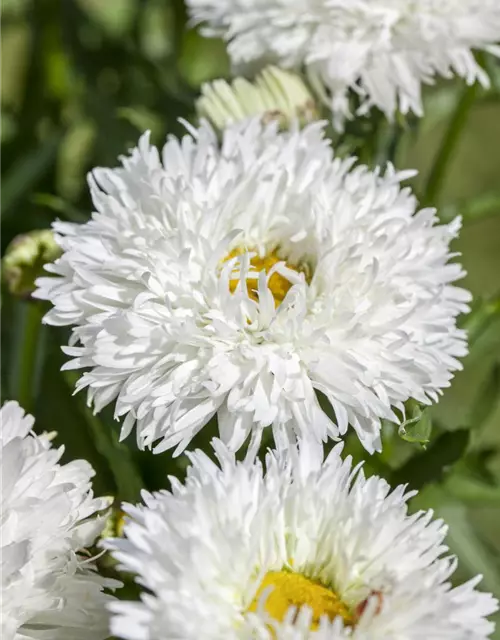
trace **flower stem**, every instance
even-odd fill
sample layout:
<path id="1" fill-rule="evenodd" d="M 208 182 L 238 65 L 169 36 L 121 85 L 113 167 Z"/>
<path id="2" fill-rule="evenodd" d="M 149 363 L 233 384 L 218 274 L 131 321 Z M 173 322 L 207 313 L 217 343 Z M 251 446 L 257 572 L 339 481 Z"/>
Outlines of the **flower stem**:
<path id="1" fill-rule="evenodd" d="M 422 200 L 425 205 L 432 205 L 436 202 L 442 188 L 447 172 L 450 159 L 455 150 L 472 106 L 475 100 L 478 89 L 478 81 L 472 85 L 465 88 L 452 116 L 430 171 Z"/>
<path id="2" fill-rule="evenodd" d="M 43 313 L 39 304 L 30 301 L 24 303 L 23 316 L 22 320 L 23 324 L 23 329 L 21 333 L 22 339 L 17 367 L 17 398 L 21 406 L 28 412 L 33 410 L 34 394 L 34 387 L 38 349 L 38 344 L 40 333 L 42 326 L 41 321 Z"/>

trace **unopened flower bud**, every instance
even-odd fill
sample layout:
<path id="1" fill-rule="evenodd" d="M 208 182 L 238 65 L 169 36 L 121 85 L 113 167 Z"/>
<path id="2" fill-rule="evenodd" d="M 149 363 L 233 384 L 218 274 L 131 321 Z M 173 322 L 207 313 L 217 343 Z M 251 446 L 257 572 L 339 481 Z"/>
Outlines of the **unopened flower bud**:
<path id="1" fill-rule="evenodd" d="M 282 128 L 288 128 L 291 121 L 295 119 L 304 124 L 318 118 L 318 111 L 313 96 L 299 75 L 270 65 L 258 75 L 253 83 L 239 76 L 230 84 L 223 79 L 202 85 L 202 95 L 198 100 L 196 106 L 199 116 L 208 119 L 215 128 L 221 131 L 230 124 L 251 117 L 261 115 L 264 121 L 278 120 Z"/>
<path id="2" fill-rule="evenodd" d="M 34 230 L 16 237 L 8 246 L 2 260 L 3 276 L 11 293 L 18 296 L 24 296 L 29 295 L 34 291 L 36 278 L 43 274 L 43 266 L 55 260 L 61 255 L 61 251 L 54 238 L 53 232 L 47 228 L 42 230 Z"/>

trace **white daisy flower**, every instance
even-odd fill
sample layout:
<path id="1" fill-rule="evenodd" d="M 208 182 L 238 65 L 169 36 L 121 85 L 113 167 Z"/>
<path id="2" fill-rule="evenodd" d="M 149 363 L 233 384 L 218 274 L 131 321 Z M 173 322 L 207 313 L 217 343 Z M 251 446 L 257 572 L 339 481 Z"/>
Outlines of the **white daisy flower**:
<path id="1" fill-rule="evenodd" d="M 449 581 L 456 567 L 455 559 L 446 555 L 447 548 L 443 543 L 448 528 L 429 511 L 408 515 L 406 503 L 411 494 L 402 485 L 391 492 L 386 480 L 376 477 L 366 479 L 358 467 L 352 469 L 350 457 L 342 461 L 338 444 L 323 464 L 322 453 L 308 445 L 290 456 L 268 453 L 265 474 L 261 464 L 236 463 L 225 447 L 215 442 L 220 468 L 199 450 L 190 455 L 192 462 L 185 485 L 171 478 L 172 490 L 143 495 L 145 506 L 126 506 L 125 537 L 106 542 L 123 569 L 134 573 L 144 591 L 139 602 L 113 601 L 111 628 L 116 636 L 129 640 L 267 639 L 368 640 L 481 640 L 487 638 L 495 626 L 485 618 L 498 608 L 494 597 L 474 590 L 481 577 L 452 589 Z"/>
<path id="2" fill-rule="evenodd" d="M 429 404 L 448 383 L 466 350 L 465 332 L 456 328 L 456 315 L 467 310 L 468 293 L 449 284 L 464 274 L 459 264 L 450 264 L 449 242 L 458 234 L 460 220 L 438 227 L 434 208 L 418 211 L 415 197 L 398 183 L 415 172 L 375 171 L 353 166 L 356 159 L 335 160 L 320 122 L 280 135 L 275 122 L 265 127 L 255 120 L 226 129 L 221 148 L 213 131 L 205 125 L 180 141 L 171 138 L 160 153 L 145 136 L 119 169 L 96 169 L 89 179 L 96 212 L 86 225 L 55 223 L 64 255 L 48 268 L 56 277 L 39 279 L 37 296 L 54 303 L 44 321 L 57 325 L 76 325 L 66 353 L 74 357 L 67 368 L 90 368 L 81 378 L 76 389 L 87 388 L 97 411 L 116 399 L 116 417 L 126 416 L 121 433 L 124 438 L 136 423 L 139 446 L 150 446 L 159 440 L 156 452 L 176 446 L 179 453 L 215 413 L 222 440 L 236 451 L 252 433 L 251 452 L 258 446 L 263 429 L 272 424 L 279 448 L 300 435 L 321 441 L 344 434 L 350 423 L 369 452 L 380 448 L 381 418 L 398 422 L 393 406 L 402 412 L 408 397 Z M 335 413 L 335 423 L 323 412 L 315 392 L 324 393 Z"/>
<path id="3" fill-rule="evenodd" d="M 0 411 L 0 452 L 2 475 L 0 533 L 1 563 L 1 636 L 3 640 L 39 639 L 44 640 L 80 640 L 105 638 L 109 636 L 106 606 L 113 598 L 102 591 L 106 587 L 113 588 L 120 585 L 116 581 L 105 579 L 96 573 L 95 564 L 84 548 L 92 545 L 105 524 L 105 518 L 95 514 L 110 505 L 108 499 L 93 499 L 90 481 L 93 471 L 89 464 L 81 460 L 62 465 L 58 463 L 64 449 L 52 449 L 47 436 L 37 436 L 31 431 L 34 421 L 16 402 L 7 402 Z"/>
<path id="4" fill-rule="evenodd" d="M 313 97 L 299 75 L 269 65 L 251 82 L 239 76 L 230 84 L 221 79 L 202 85 L 201 96 L 196 103 L 197 112 L 201 118 L 205 118 L 220 132 L 229 125 L 253 116 L 261 116 L 266 122 L 276 118 L 283 128 L 288 128 L 293 120 L 298 119 L 302 124 L 318 119 L 318 113 Z"/>
<path id="5" fill-rule="evenodd" d="M 312 82 L 332 109 L 339 129 L 344 118 L 350 116 L 348 93 L 350 88 L 359 96 L 360 104 L 357 114 L 364 114 L 374 105 L 391 118 L 397 109 L 406 114 L 411 111 L 422 116 L 421 84 L 432 84 L 436 76 L 461 76 L 470 84 L 479 81 L 483 86 L 488 86 L 488 77 L 475 60 L 472 49 L 486 50 L 500 56 L 500 48 L 493 45 L 500 40 L 500 2 L 496 0 L 208 0 L 188 0 L 187 4 L 196 23 L 206 21 L 205 34 L 222 36 L 229 42 L 228 51 L 235 68 L 239 71 L 273 62 L 287 68 L 305 68 Z"/>

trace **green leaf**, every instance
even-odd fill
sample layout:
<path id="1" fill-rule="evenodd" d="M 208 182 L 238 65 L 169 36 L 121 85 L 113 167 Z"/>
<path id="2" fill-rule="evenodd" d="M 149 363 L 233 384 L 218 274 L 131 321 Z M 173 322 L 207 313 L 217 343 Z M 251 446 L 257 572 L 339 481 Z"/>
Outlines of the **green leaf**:
<path id="1" fill-rule="evenodd" d="M 478 221 L 493 215 L 500 215 L 500 193 L 497 191 L 482 194 L 476 198 L 462 203 L 445 205 L 440 209 L 440 217 L 443 222 L 449 222 L 459 215 L 463 218 L 464 223 L 468 223 Z"/>
<path id="2" fill-rule="evenodd" d="M 391 479 L 391 484 L 395 485 L 408 483 L 411 489 L 419 489 L 429 483 L 440 481 L 448 468 L 461 458 L 467 448 L 469 441 L 469 430 L 462 429 L 443 433 L 431 443 L 425 451 L 414 456 L 393 473 Z"/>
<path id="3" fill-rule="evenodd" d="M 469 422 L 472 428 L 475 432 L 480 431 L 482 427 L 486 424 L 496 407 L 500 399 L 500 363 L 495 363 L 484 385 L 481 387 L 476 400 L 473 404 L 470 414 Z"/>
<path id="4" fill-rule="evenodd" d="M 500 487 L 487 484 L 482 481 L 472 477 L 460 474 L 453 473 L 448 476 L 443 487 L 448 493 L 458 499 L 463 503 L 471 504 L 473 506 L 483 506 L 488 505 L 500 507 Z"/>
<path id="5" fill-rule="evenodd" d="M 81 6 L 95 22 L 99 24 L 106 32 L 115 37 L 123 37 L 133 24 L 135 3 L 134 0 L 107 0 L 104 2 L 101 0 L 78 0 Z"/>
<path id="6" fill-rule="evenodd" d="M 149 109 L 141 106 L 137 106 L 135 107 L 124 107 L 117 110 L 117 116 L 126 120 L 135 127 L 141 133 L 150 129 L 153 140 L 163 132 L 164 125 L 160 116 Z"/>
<path id="7" fill-rule="evenodd" d="M 473 310 L 469 315 L 464 323 L 463 328 L 468 332 L 469 346 L 470 351 L 474 345 L 496 319 L 500 318 L 500 296 L 488 301 L 481 301 Z"/>
<path id="8" fill-rule="evenodd" d="M 406 403 L 406 418 L 399 427 L 398 432 L 399 436 L 404 440 L 411 443 L 419 443 L 424 445 L 429 442 L 432 429 L 432 424 L 429 412 L 425 406 L 414 400 L 411 400 Z"/>
<path id="9" fill-rule="evenodd" d="M 491 554 L 478 536 L 474 527 L 469 519 L 466 507 L 456 503 L 443 504 L 437 512 L 449 526 L 447 541 L 451 549 L 458 557 L 461 570 L 466 569 L 469 575 L 482 574 L 481 590 L 490 591 L 494 593 L 500 593 L 500 575 L 498 569 L 498 558 Z"/>
<path id="10" fill-rule="evenodd" d="M 55 134 L 46 140 L 30 153 L 20 158 L 9 171 L 2 184 L 1 213 L 2 217 L 13 212 L 14 206 L 19 199 L 32 188 L 54 162 L 56 157 L 61 138 L 61 134 Z"/>
<path id="11" fill-rule="evenodd" d="M 49 209 L 57 213 L 59 216 L 76 223 L 84 223 L 89 220 L 90 214 L 78 209 L 61 197 L 46 193 L 34 193 L 30 200 L 35 204 Z"/>
<path id="12" fill-rule="evenodd" d="M 229 63 L 224 42 L 222 40 L 213 38 L 209 39 L 203 37 L 197 32 L 193 30 L 189 30 L 184 35 L 182 42 L 182 49 L 178 63 L 179 65 L 179 71 L 184 80 L 191 86 L 197 88 L 203 83 L 219 77 L 227 77 L 229 69 Z"/>
<path id="13" fill-rule="evenodd" d="M 78 197 L 86 186 L 86 182 L 82 178 L 86 171 L 96 135 L 96 128 L 91 120 L 82 118 L 73 124 L 67 131 L 59 146 L 56 168 L 56 191 L 64 198 L 73 201 Z"/>

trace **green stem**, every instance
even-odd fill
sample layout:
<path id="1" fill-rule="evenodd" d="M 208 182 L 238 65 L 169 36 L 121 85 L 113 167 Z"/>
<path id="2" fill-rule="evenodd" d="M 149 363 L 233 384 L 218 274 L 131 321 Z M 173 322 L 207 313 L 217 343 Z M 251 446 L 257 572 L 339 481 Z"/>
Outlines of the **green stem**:
<path id="1" fill-rule="evenodd" d="M 471 108 L 475 100 L 478 89 L 478 82 L 465 88 L 452 116 L 429 174 L 423 197 L 423 204 L 428 205 L 435 204 L 442 187 L 448 168 L 450 159 L 456 148 Z"/>
<path id="2" fill-rule="evenodd" d="M 39 305 L 31 301 L 23 303 L 22 314 L 22 318 L 23 328 L 21 332 L 22 339 L 17 367 L 17 391 L 16 395 L 19 402 L 26 412 L 33 411 L 34 394 L 34 386 L 39 337 L 42 326 L 41 322 L 43 313 Z"/>

